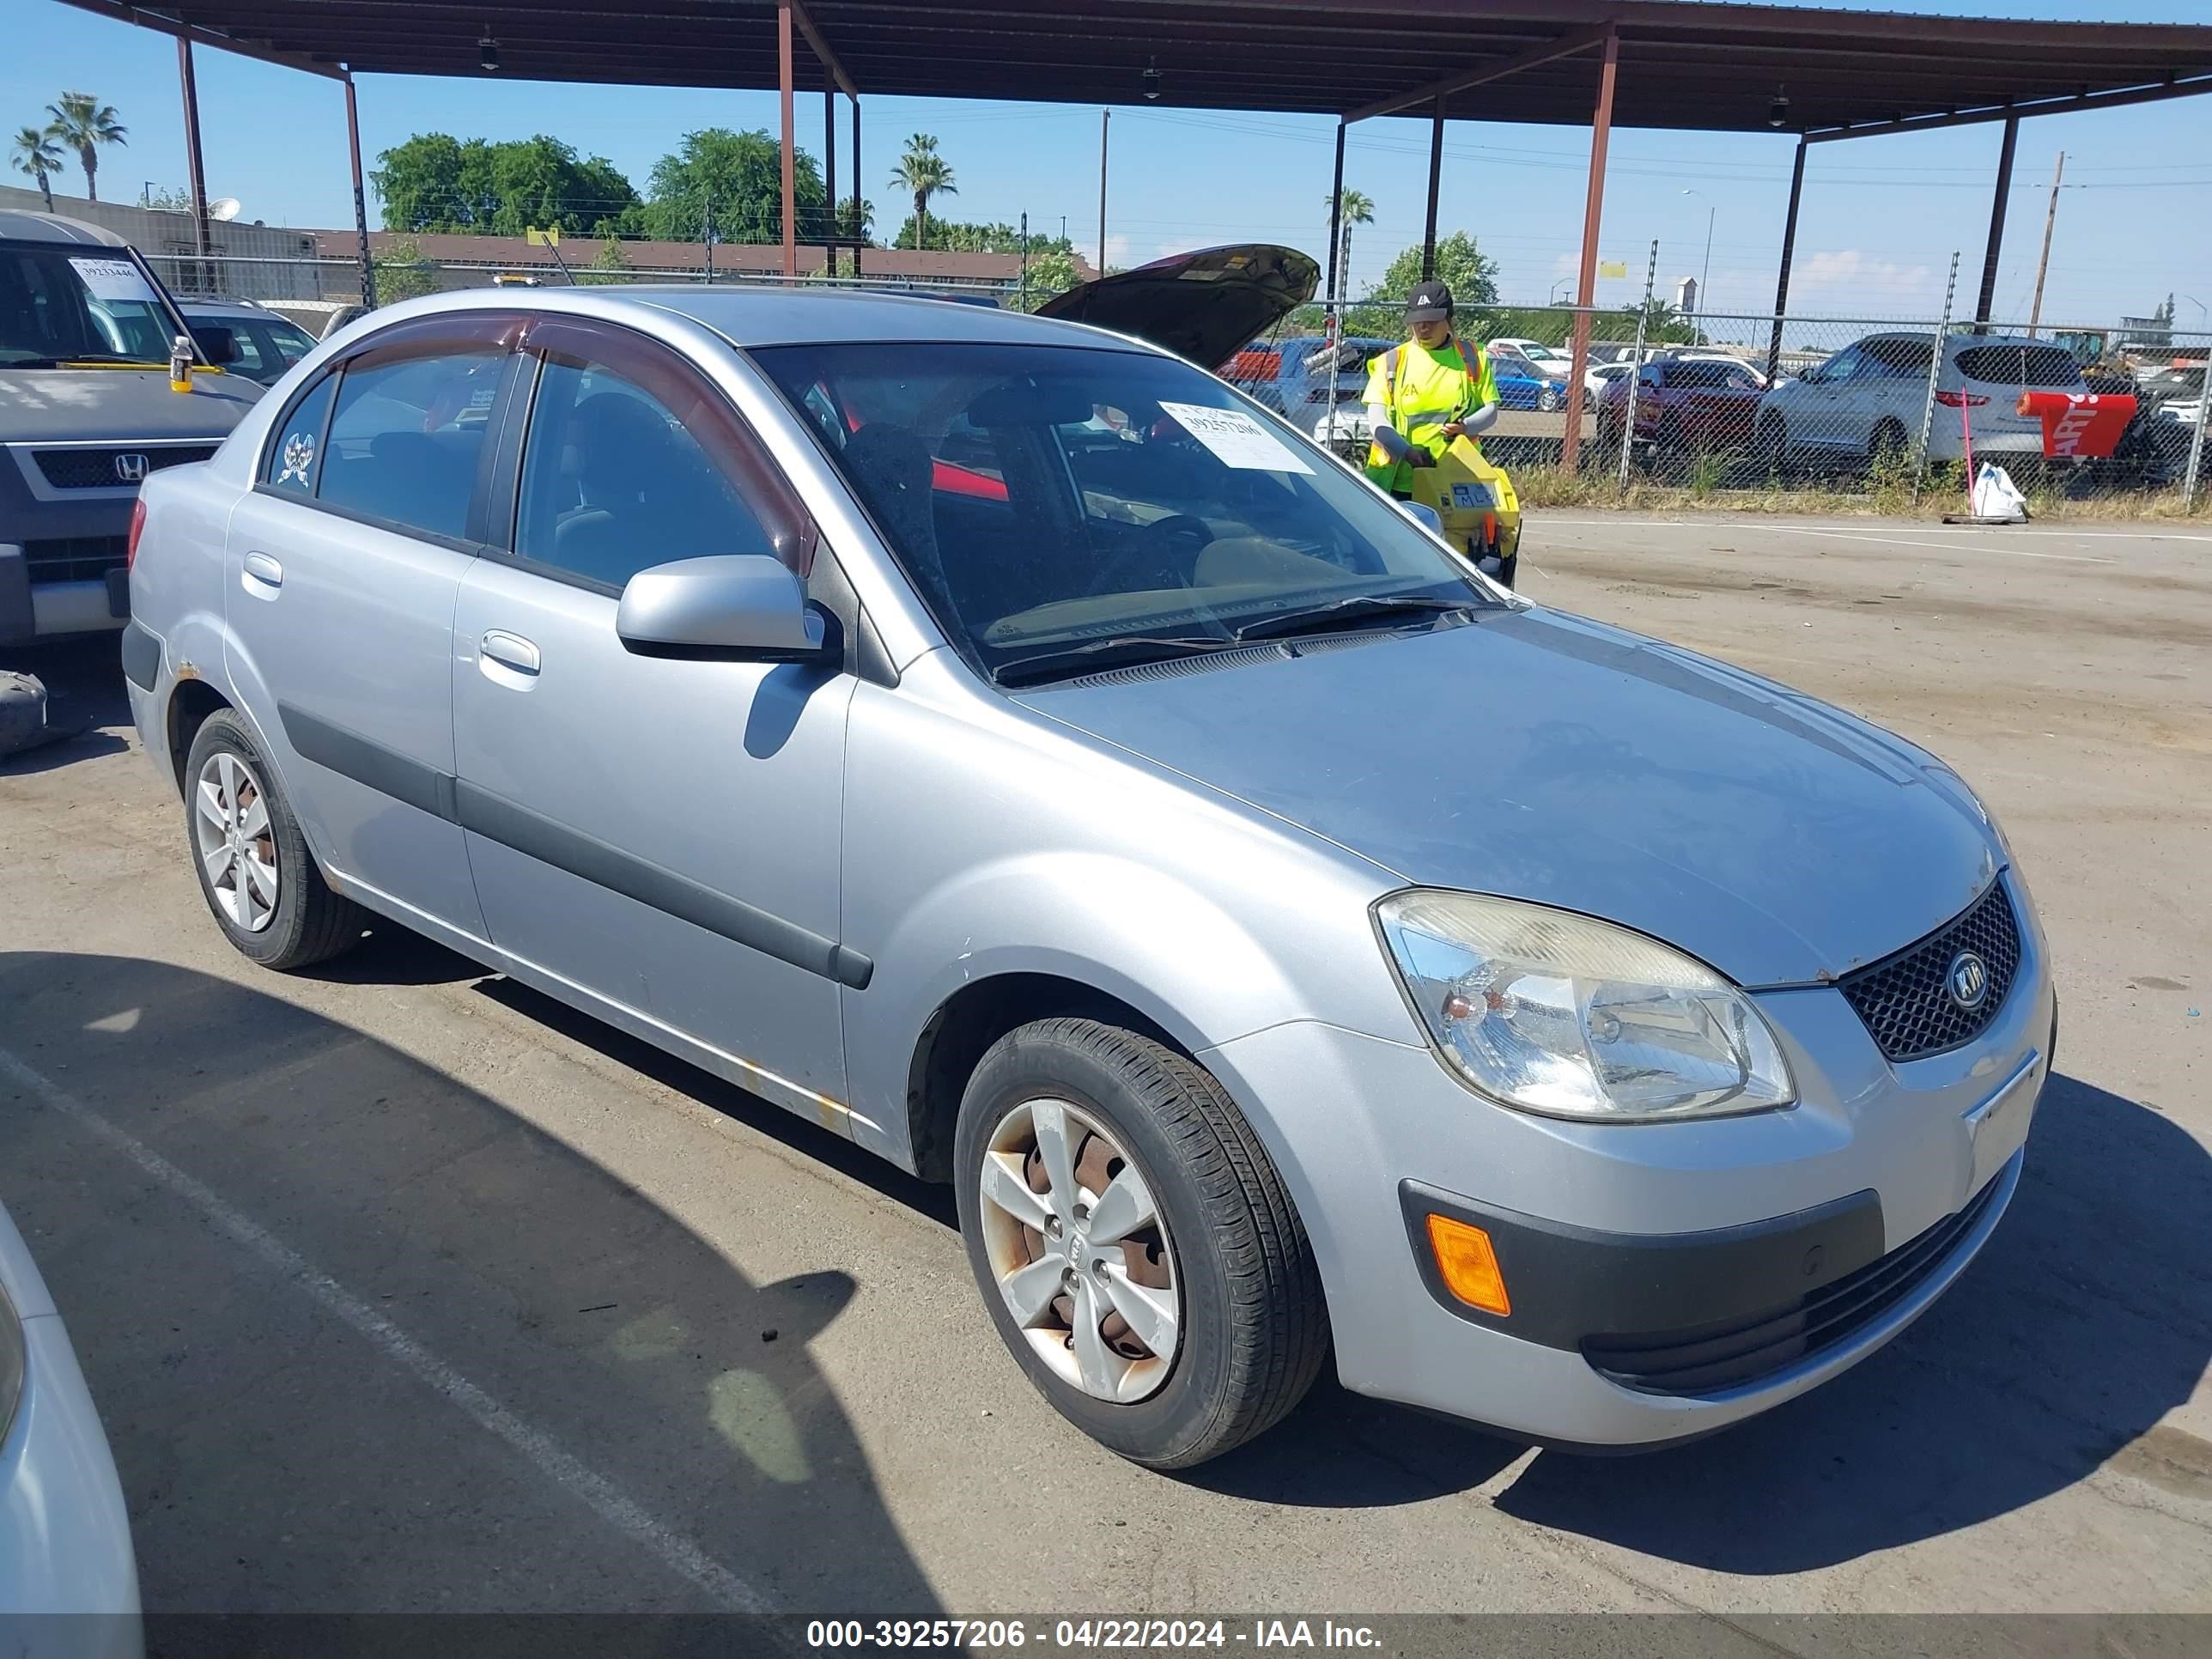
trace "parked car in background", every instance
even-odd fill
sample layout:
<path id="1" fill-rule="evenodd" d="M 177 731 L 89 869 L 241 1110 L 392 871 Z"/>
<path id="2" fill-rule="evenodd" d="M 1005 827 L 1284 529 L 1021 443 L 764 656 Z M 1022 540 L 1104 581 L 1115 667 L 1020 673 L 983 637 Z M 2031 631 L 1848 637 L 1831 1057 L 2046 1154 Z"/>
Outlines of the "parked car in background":
<path id="1" fill-rule="evenodd" d="M 217 360 L 194 342 L 185 319 L 156 276 L 124 239 L 104 228 L 55 216 L 0 210 L 0 647 L 45 637 L 118 629 L 128 611 L 124 577 L 134 505 L 142 480 L 161 469 L 207 459 L 260 393 L 261 386 L 240 376 L 210 372 Z M 168 377 L 172 348 L 182 336 L 197 367 L 188 393 L 173 392 Z"/>
<path id="2" fill-rule="evenodd" d="M 2179 362 L 2147 370 L 2138 375 L 2136 390 L 2146 415 L 2152 418 L 2186 425 L 2195 425 L 2202 418 L 2207 384 L 2207 369 L 2203 363 Z"/>
<path id="3" fill-rule="evenodd" d="M 196 339 L 214 360 L 225 362 L 228 373 L 244 376 L 264 386 L 272 385 L 291 366 L 314 347 L 314 337 L 295 323 L 251 301 L 185 296 L 178 301 Z M 232 355 L 227 360 L 219 355 L 227 349 Z"/>
<path id="4" fill-rule="evenodd" d="M 2014 1196 L 2057 1029 L 2051 960 L 2004 836 L 1958 775 L 1914 744 L 1735 668 L 1504 593 L 1415 520 L 1211 374 L 1293 293 L 1216 257 L 1205 281 L 1104 279 L 1069 308 L 1098 327 L 889 295 L 684 287 L 476 291 L 406 302 L 318 349 L 208 464 L 152 480 L 122 662 L 144 755 L 177 799 L 178 850 L 227 943 L 270 969 L 302 969 L 358 941 L 365 910 L 394 920 L 953 1188 L 978 1293 L 1014 1363 L 1071 1424 L 1147 1467 L 1188 1468 L 1282 1421 L 1328 1360 L 1346 1387 L 1550 1440 L 1626 1449 L 1717 1431 L 1808 1392 L 1881 1347 L 1959 1280 Z M 970 1364 L 958 1333 L 915 1331 L 942 1366 Z M 1481 763 L 1454 763 L 1472 706 L 1481 708 Z"/>
<path id="5" fill-rule="evenodd" d="M 1668 452 L 1688 450 L 1748 450 L 1765 389 L 1762 376 L 1733 360 L 1702 357 L 1671 357 L 1647 363 L 1636 374 L 1634 438 Z M 1601 443 L 1619 446 L 1628 416 L 1630 379 L 1625 363 L 1601 397 L 1598 408 L 1598 434 Z"/>
<path id="6" fill-rule="evenodd" d="M 1321 336 L 1302 336 L 1279 342 L 1259 375 L 1243 379 L 1237 371 L 1254 363 L 1259 354 L 1244 352 L 1223 368 L 1222 376 L 1287 420 L 1316 442 L 1322 442 L 1330 428 L 1331 349 Z M 1364 453 L 1370 437 L 1364 399 L 1370 359 L 1396 343 L 1375 337 L 1347 337 L 1334 348 L 1334 447 L 1340 454 Z"/>
<path id="7" fill-rule="evenodd" d="M 1933 339 L 1929 332 L 1871 334 L 1764 395 L 1757 416 L 1756 441 L 1762 461 L 1776 465 L 1863 463 L 1907 454 L 1917 436 L 1926 407 Z M 2019 394 L 2028 388 L 2081 392 L 2086 387 L 2075 355 L 2057 344 L 2021 336 L 1962 332 L 1945 338 L 1936 383 L 1936 404 L 1927 453 L 1932 459 L 1948 460 L 1964 456 L 1968 428 L 1976 455 L 2041 454 L 2043 440 L 2040 420 L 2017 413 Z"/>
<path id="8" fill-rule="evenodd" d="M 336 301 L 292 299 L 272 299 L 256 302 L 295 324 L 319 340 L 327 337 L 368 311 L 359 301 Z"/>
<path id="9" fill-rule="evenodd" d="M 74 1659 L 136 1659 L 142 1647 L 137 1577 L 125 1505 L 112 1456 L 61 1316 L 17 1227 L 0 1208 L 0 1627 L 9 1655 L 70 1655 Z"/>
<path id="10" fill-rule="evenodd" d="M 1565 407 L 1567 383 L 1566 368 L 1554 369 L 1527 355 L 1516 343 L 1492 342 L 1486 348 L 1503 408 L 1553 411 Z"/>

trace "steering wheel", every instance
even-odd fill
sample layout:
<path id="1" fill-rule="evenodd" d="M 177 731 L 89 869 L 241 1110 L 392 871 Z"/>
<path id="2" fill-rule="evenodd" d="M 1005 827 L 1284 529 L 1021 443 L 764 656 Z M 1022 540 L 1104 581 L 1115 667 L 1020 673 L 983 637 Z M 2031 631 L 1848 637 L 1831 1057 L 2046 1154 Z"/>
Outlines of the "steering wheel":
<path id="1" fill-rule="evenodd" d="M 1176 513 L 1146 526 L 1146 539 L 1101 562 L 1093 592 L 1109 592 L 1191 586 L 1190 571 L 1200 551 L 1216 538 L 1212 529 L 1194 515 Z M 1152 544 L 1156 537 L 1161 544 Z"/>

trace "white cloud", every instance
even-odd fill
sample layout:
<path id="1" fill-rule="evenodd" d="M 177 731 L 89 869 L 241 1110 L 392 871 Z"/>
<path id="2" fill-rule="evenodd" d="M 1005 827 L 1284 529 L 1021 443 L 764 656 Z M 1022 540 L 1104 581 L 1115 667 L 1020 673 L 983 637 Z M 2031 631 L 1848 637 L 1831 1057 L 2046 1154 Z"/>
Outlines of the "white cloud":
<path id="1" fill-rule="evenodd" d="M 1896 297 L 1922 297 L 1930 287 L 1933 271 L 1927 264 L 1906 265 L 1871 258 L 1857 249 L 1817 252 L 1795 263 L 1791 282 L 1793 294 L 1812 289 L 1846 289 L 1860 294 Z"/>

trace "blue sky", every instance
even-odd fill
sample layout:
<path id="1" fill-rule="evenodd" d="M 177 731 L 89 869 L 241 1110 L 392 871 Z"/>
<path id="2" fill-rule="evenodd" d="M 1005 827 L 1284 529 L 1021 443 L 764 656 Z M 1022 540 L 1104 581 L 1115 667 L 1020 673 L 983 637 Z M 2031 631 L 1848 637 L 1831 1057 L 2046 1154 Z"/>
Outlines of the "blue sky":
<path id="1" fill-rule="evenodd" d="M 2045 316 L 2094 324 L 2148 310 L 2171 290 L 2212 306 L 2212 97 L 2023 123 L 1996 310 L 2025 316 L 2056 151 L 2068 153 Z M 1990 125 L 1814 147 L 1809 165 L 1792 310 L 1860 319 L 1935 313 L 1953 250 L 1964 252 L 1962 285 L 1978 279 L 2000 129 Z M 1107 254 L 1121 264 L 1218 240 L 1275 239 L 1317 252 L 1324 246 L 1332 123 L 1319 118 L 1187 112 L 1138 106 L 1114 111 Z M 1792 143 L 1787 137 L 1622 129 L 1614 133 L 1601 252 L 1636 276 L 1601 284 L 1601 300 L 1632 299 L 1656 237 L 1662 287 L 1704 264 L 1708 202 L 1713 222 L 1711 309 L 1771 308 Z M 1066 227 L 1086 252 L 1097 251 L 1097 109 L 882 98 L 863 100 L 864 184 L 885 226 L 902 210 L 886 179 L 900 142 L 916 130 L 936 133 L 961 188 L 940 206 L 952 216 Z M 775 127 L 773 94 L 364 76 L 358 84 L 367 155 L 426 129 L 503 139 L 544 131 L 615 161 L 641 187 L 654 160 L 696 126 Z M 210 193 L 240 198 L 247 217 L 302 226 L 341 226 L 351 219 L 343 96 L 337 83 L 204 49 L 196 54 Z M 11 134 L 65 87 L 91 89 L 118 107 L 131 142 L 102 159 L 103 195 L 135 200 L 143 183 L 181 186 L 185 172 L 173 40 L 46 0 L 24 0 L 0 76 L 0 131 Z M 1584 129 L 1453 122 L 1448 130 L 1440 222 L 1469 231 L 1503 268 L 1505 297 L 1539 303 L 1574 266 L 1589 142 Z M 1427 121 L 1384 119 L 1352 129 L 1346 179 L 1375 198 L 1378 222 L 1355 241 L 1354 284 L 1366 283 L 1422 229 Z M 1893 11 L 1974 11 L 2024 20 L 2206 21 L 2206 0 L 1890 1 Z M 799 144 L 820 154 L 821 99 L 799 100 Z M 2176 319 L 2185 328 L 2206 314 L 2184 298 Z"/>

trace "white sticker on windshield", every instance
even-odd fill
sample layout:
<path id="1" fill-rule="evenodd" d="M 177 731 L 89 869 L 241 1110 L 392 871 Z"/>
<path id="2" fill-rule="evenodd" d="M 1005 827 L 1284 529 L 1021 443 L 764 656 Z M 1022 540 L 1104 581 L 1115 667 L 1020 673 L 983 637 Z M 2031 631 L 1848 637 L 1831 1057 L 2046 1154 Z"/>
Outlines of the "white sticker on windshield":
<path id="1" fill-rule="evenodd" d="M 92 296 L 101 300 L 153 301 L 155 296 L 135 265 L 126 259 L 70 256 L 70 262 Z"/>
<path id="2" fill-rule="evenodd" d="M 1253 417 L 1244 411 L 1163 401 L 1158 406 L 1228 466 L 1238 469 L 1312 474 L 1312 467 Z"/>

